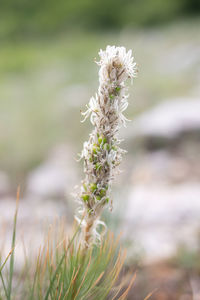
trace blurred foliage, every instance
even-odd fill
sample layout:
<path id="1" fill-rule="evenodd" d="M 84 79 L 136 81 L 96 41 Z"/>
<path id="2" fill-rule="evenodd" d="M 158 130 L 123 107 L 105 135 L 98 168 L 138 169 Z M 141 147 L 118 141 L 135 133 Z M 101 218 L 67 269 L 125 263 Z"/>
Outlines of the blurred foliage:
<path id="1" fill-rule="evenodd" d="M 9 173 L 13 180 L 19 182 L 19 178 L 23 180 L 28 172 L 40 164 L 46 157 L 48 150 L 59 144 L 68 143 L 74 147 L 72 156 L 76 158 L 76 153 L 81 151 L 82 143 L 86 140 L 91 129 L 89 121 L 82 125 L 80 123 L 80 109 L 85 110 L 85 105 L 98 87 L 98 67 L 94 62 L 94 57 L 98 57 L 98 52 L 100 48 L 104 49 L 107 44 L 123 45 L 128 48 L 134 50 L 135 57 L 139 67 L 139 75 L 134 85 L 130 85 L 130 105 L 126 116 L 132 120 L 140 113 L 164 99 L 171 99 L 175 97 L 190 97 L 199 86 L 199 75 L 198 52 L 199 34 L 197 30 L 199 26 L 199 20 L 192 22 L 183 21 L 153 29 L 125 30 L 101 32 L 85 32 L 76 30 L 76 34 L 66 33 L 51 38 L 23 39 L 6 41 L 1 43 L 0 52 L 0 78 L 1 82 L 0 95 L 0 168 Z M 124 141 L 124 148 L 131 152 L 131 146 Z"/>
<path id="2" fill-rule="evenodd" d="M 200 232 L 198 232 L 196 238 L 196 244 L 194 248 L 194 245 L 186 245 L 185 243 L 181 243 L 178 245 L 176 253 L 174 257 L 172 257 L 171 262 L 174 265 L 179 268 L 186 270 L 186 271 L 195 273 L 199 275 L 200 273 Z"/>
<path id="3" fill-rule="evenodd" d="M 200 265 L 199 248 L 198 251 L 196 249 L 192 249 L 188 247 L 185 245 L 180 245 L 177 250 L 177 254 L 176 255 L 172 260 L 171 262 L 178 268 L 181 268 L 187 271 L 191 272 L 195 272 L 199 274 L 200 274 Z"/>
<path id="4" fill-rule="evenodd" d="M 1 0 L 0 9 L 0 38 L 11 37 L 26 36 L 42 34 L 53 34 L 67 29 L 70 30 L 75 28 L 98 29 L 119 29 L 127 26 L 131 27 L 140 26 L 154 25 L 173 20 L 175 18 L 184 16 L 198 15 L 200 12 L 200 1 L 196 0 L 170 0 L 166 1 L 162 0 L 97 0 L 78 0 L 74 1 L 66 0 L 48 0 L 41 1 L 37 0 L 33 1 L 27 0 Z"/>

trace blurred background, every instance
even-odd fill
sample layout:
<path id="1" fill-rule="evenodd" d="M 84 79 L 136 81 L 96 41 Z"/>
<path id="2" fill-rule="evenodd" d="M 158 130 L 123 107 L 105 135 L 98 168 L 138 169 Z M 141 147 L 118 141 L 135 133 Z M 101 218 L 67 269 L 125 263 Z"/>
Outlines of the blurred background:
<path id="1" fill-rule="evenodd" d="M 44 230 L 48 224 L 57 216 L 65 216 L 70 230 L 75 210 L 77 206 L 71 194 L 83 177 L 82 164 L 76 162 L 77 154 L 81 152 L 83 143 L 88 137 L 91 127 L 89 121 L 81 124 L 80 110 L 84 110 L 89 98 L 94 95 L 98 87 L 98 66 L 93 62 L 100 48 L 104 49 L 108 45 L 117 45 L 132 49 L 139 69 L 139 74 L 130 87 L 130 104 L 125 116 L 132 120 L 120 134 L 125 140 L 121 146 L 129 151 L 124 158 L 122 167 L 123 173 L 116 179 L 113 189 L 114 208 L 112 214 L 106 211 L 104 218 L 109 226 L 116 234 L 122 231 L 124 243 L 128 250 L 127 269 L 139 270 L 136 284 L 130 294 L 130 299 L 143 299 L 146 294 L 154 289 L 159 288 L 151 299 L 200 300 L 200 140 L 200 0 L 82 0 L 70 1 L 62 0 L 54 1 L 2 0 L 0 6 L 0 213 L 0 246 L 7 254 L 10 249 L 10 237 L 15 204 L 17 186 L 21 185 L 21 194 L 18 227 L 18 264 L 24 259 L 20 244 L 21 239 L 36 249 L 41 242 Z"/>

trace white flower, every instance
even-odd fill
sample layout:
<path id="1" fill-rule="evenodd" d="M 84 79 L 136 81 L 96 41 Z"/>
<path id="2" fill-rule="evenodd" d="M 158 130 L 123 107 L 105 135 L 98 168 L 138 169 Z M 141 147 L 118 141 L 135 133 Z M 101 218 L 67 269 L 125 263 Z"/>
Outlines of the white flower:
<path id="1" fill-rule="evenodd" d="M 111 80 L 115 80 L 117 75 L 117 68 L 119 77 L 117 80 L 121 82 L 125 81 L 128 77 L 132 78 L 135 77 L 136 73 L 136 64 L 134 61 L 134 57 L 132 56 L 132 52 L 130 49 L 127 53 L 125 47 L 123 47 L 107 46 L 105 52 L 101 49 L 99 53 L 100 59 L 101 60 L 97 63 L 101 66 L 101 68 L 99 72 L 100 78 L 100 82 L 106 81 L 110 78 Z"/>
<path id="2" fill-rule="evenodd" d="M 78 212 L 77 220 L 81 220 L 85 216 L 84 220 L 81 224 L 84 235 L 84 243 L 87 247 L 94 240 L 100 241 L 100 236 L 97 230 L 98 224 L 104 225 L 99 220 L 103 207 L 109 204 L 112 206 L 112 202 L 110 198 L 111 185 L 123 155 L 126 151 L 118 147 L 121 141 L 118 137 L 119 128 L 124 124 L 125 127 L 127 119 L 123 113 L 128 108 L 128 100 L 127 89 L 125 86 L 126 79 L 135 77 L 136 71 L 136 64 L 132 55 L 132 50 L 127 51 L 124 47 L 107 46 L 106 51 L 100 50 L 100 60 L 97 64 L 100 66 L 99 75 L 99 84 L 98 93 L 93 97 L 90 100 L 86 111 L 82 113 L 84 120 L 90 116 L 90 120 L 94 127 L 94 129 L 90 135 L 88 142 L 84 143 L 81 155 L 84 161 L 84 169 L 85 177 L 82 187 L 78 196 L 79 200 L 82 204 Z"/>

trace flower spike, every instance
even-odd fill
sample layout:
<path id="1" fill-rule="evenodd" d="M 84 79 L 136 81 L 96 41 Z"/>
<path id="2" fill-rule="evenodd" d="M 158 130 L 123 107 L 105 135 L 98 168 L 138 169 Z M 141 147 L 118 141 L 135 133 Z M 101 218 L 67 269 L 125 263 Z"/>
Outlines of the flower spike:
<path id="1" fill-rule="evenodd" d="M 111 191 L 111 185 L 122 159 L 123 154 L 127 152 L 119 147 L 121 141 L 118 137 L 118 132 L 121 125 L 126 126 L 127 119 L 123 113 L 128 108 L 128 99 L 127 88 L 124 82 L 129 78 L 133 79 L 136 75 L 136 65 L 131 49 L 127 52 L 124 47 L 107 46 L 106 51 L 99 50 L 100 61 L 96 63 L 99 65 L 99 84 L 98 93 L 93 97 L 90 100 L 86 111 L 82 113 L 84 120 L 90 116 L 90 120 L 94 128 L 89 137 L 88 141 L 84 143 L 81 157 L 84 161 L 84 168 L 85 178 L 82 182 L 81 189 L 77 196 L 80 206 L 76 218 L 77 222 L 84 218 L 81 223 L 84 247 L 87 248 L 92 243 L 101 242 L 101 236 L 97 230 L 97 226 L 103 226 L 105 232 L 106 225 L 100 219 L 101 214 L 104 207 L 110 205 L 112 208 Z"/>

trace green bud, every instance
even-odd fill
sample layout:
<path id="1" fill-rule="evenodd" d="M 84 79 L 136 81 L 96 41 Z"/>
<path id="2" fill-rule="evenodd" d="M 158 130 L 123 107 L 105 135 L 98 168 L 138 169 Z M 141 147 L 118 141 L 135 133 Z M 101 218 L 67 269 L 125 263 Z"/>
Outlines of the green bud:
<path id="1" fill-rule="evenodd" d="M 101 144 L 103 139 L 101 138 L 103 137 L 99 137 L 98 139 L 98 143 Z"/>
<path id="2" fill-rule="evenodd" d="M 117 147 L 116 146 L 112 146 L 112 150 L 117 151 Z"/>
<path id="3" fill-rule="evenodd" d="M 91 183 L 93 184 L 90 184 L 90 189 L 93 193 L 97 188 L 97 185 L 95 183 Z"/>
<path id="4" fill-rule="evenodd" d="M 98 154 L 96 153 L 100 151 L 100 148 L 96 143 L 95 145 L 94 143 L 93 148 L 92 150 L 94 154 Z"/>
<path id="5" fill-rule="evenodd" d="M 103 144 L 107 143 L 107 140 L 104 136 L 103 140 Z"/>
<path id="6" fill-rule="evenodd" d="M 101 146 L 101 144 L 105 145 L 103 144 L 107 143 L 107 138 L 102 135 L 98 138 L 98 142 Z"/>
<path id="7" fill-rule="evenodd" d="M 94 146 L 92 150 L 94 154 L 97 154 L 96 146 L 95 148 Z"/>
<path id="8" fill-rule="evenodd" d="M 97 170 L 101 170 L 102 167 L 100 163 L 96 163 L 95 168 Z"/>
<path id="9" fill-rule="evenodd" d="M 98 195 L 97 194 L 96 198 L 99 202 L 101 199 L 102 198 Z"/>
<path id="10" fill-rule="evenodd" d="M 108 143 L 105 143 L 104 146 L 104 150 L 105 150 L 109 151 L 110 149 L 110 147 Z"/>
<path id="11" fill-rule="evenodd" d="M 113 93 L 112 95 L 111 93 L 109 96 L 110 99 L 113 99 L 114 97 Z"/>
<path id="12" fill-rule="evenodd" d="M 86 195 L 82 195 L 81 198 L 82 198 L 84 202 L 88 202 L 88 201 L 90 197 L 88 194 L 84 194 Z"/>
<path id="13" fill-rule="evenodd" d="M 106 203 L 109 203 L 109 198 L 107 198 L 105 199 Z"/>
<path id="14" fill-rule="evenodd" d="M 115 91 L 116 89 L 116 92 L 119 92 L 121 89 L 121 87 L 117 86 L 119 87 L 116 87 Z"/>
<path id="15" fill-rule="evenodd" d="M 100 192 L 100 196 L 103 197 L 106 195 L 106 190 L 105 189 L 101 189 Z"/>
<path id="16" fill-rule="evenodd" d="M 93 163 L 96 163 L 97 161 L 97 157 L 95 155 L 93 158 Z"/>

